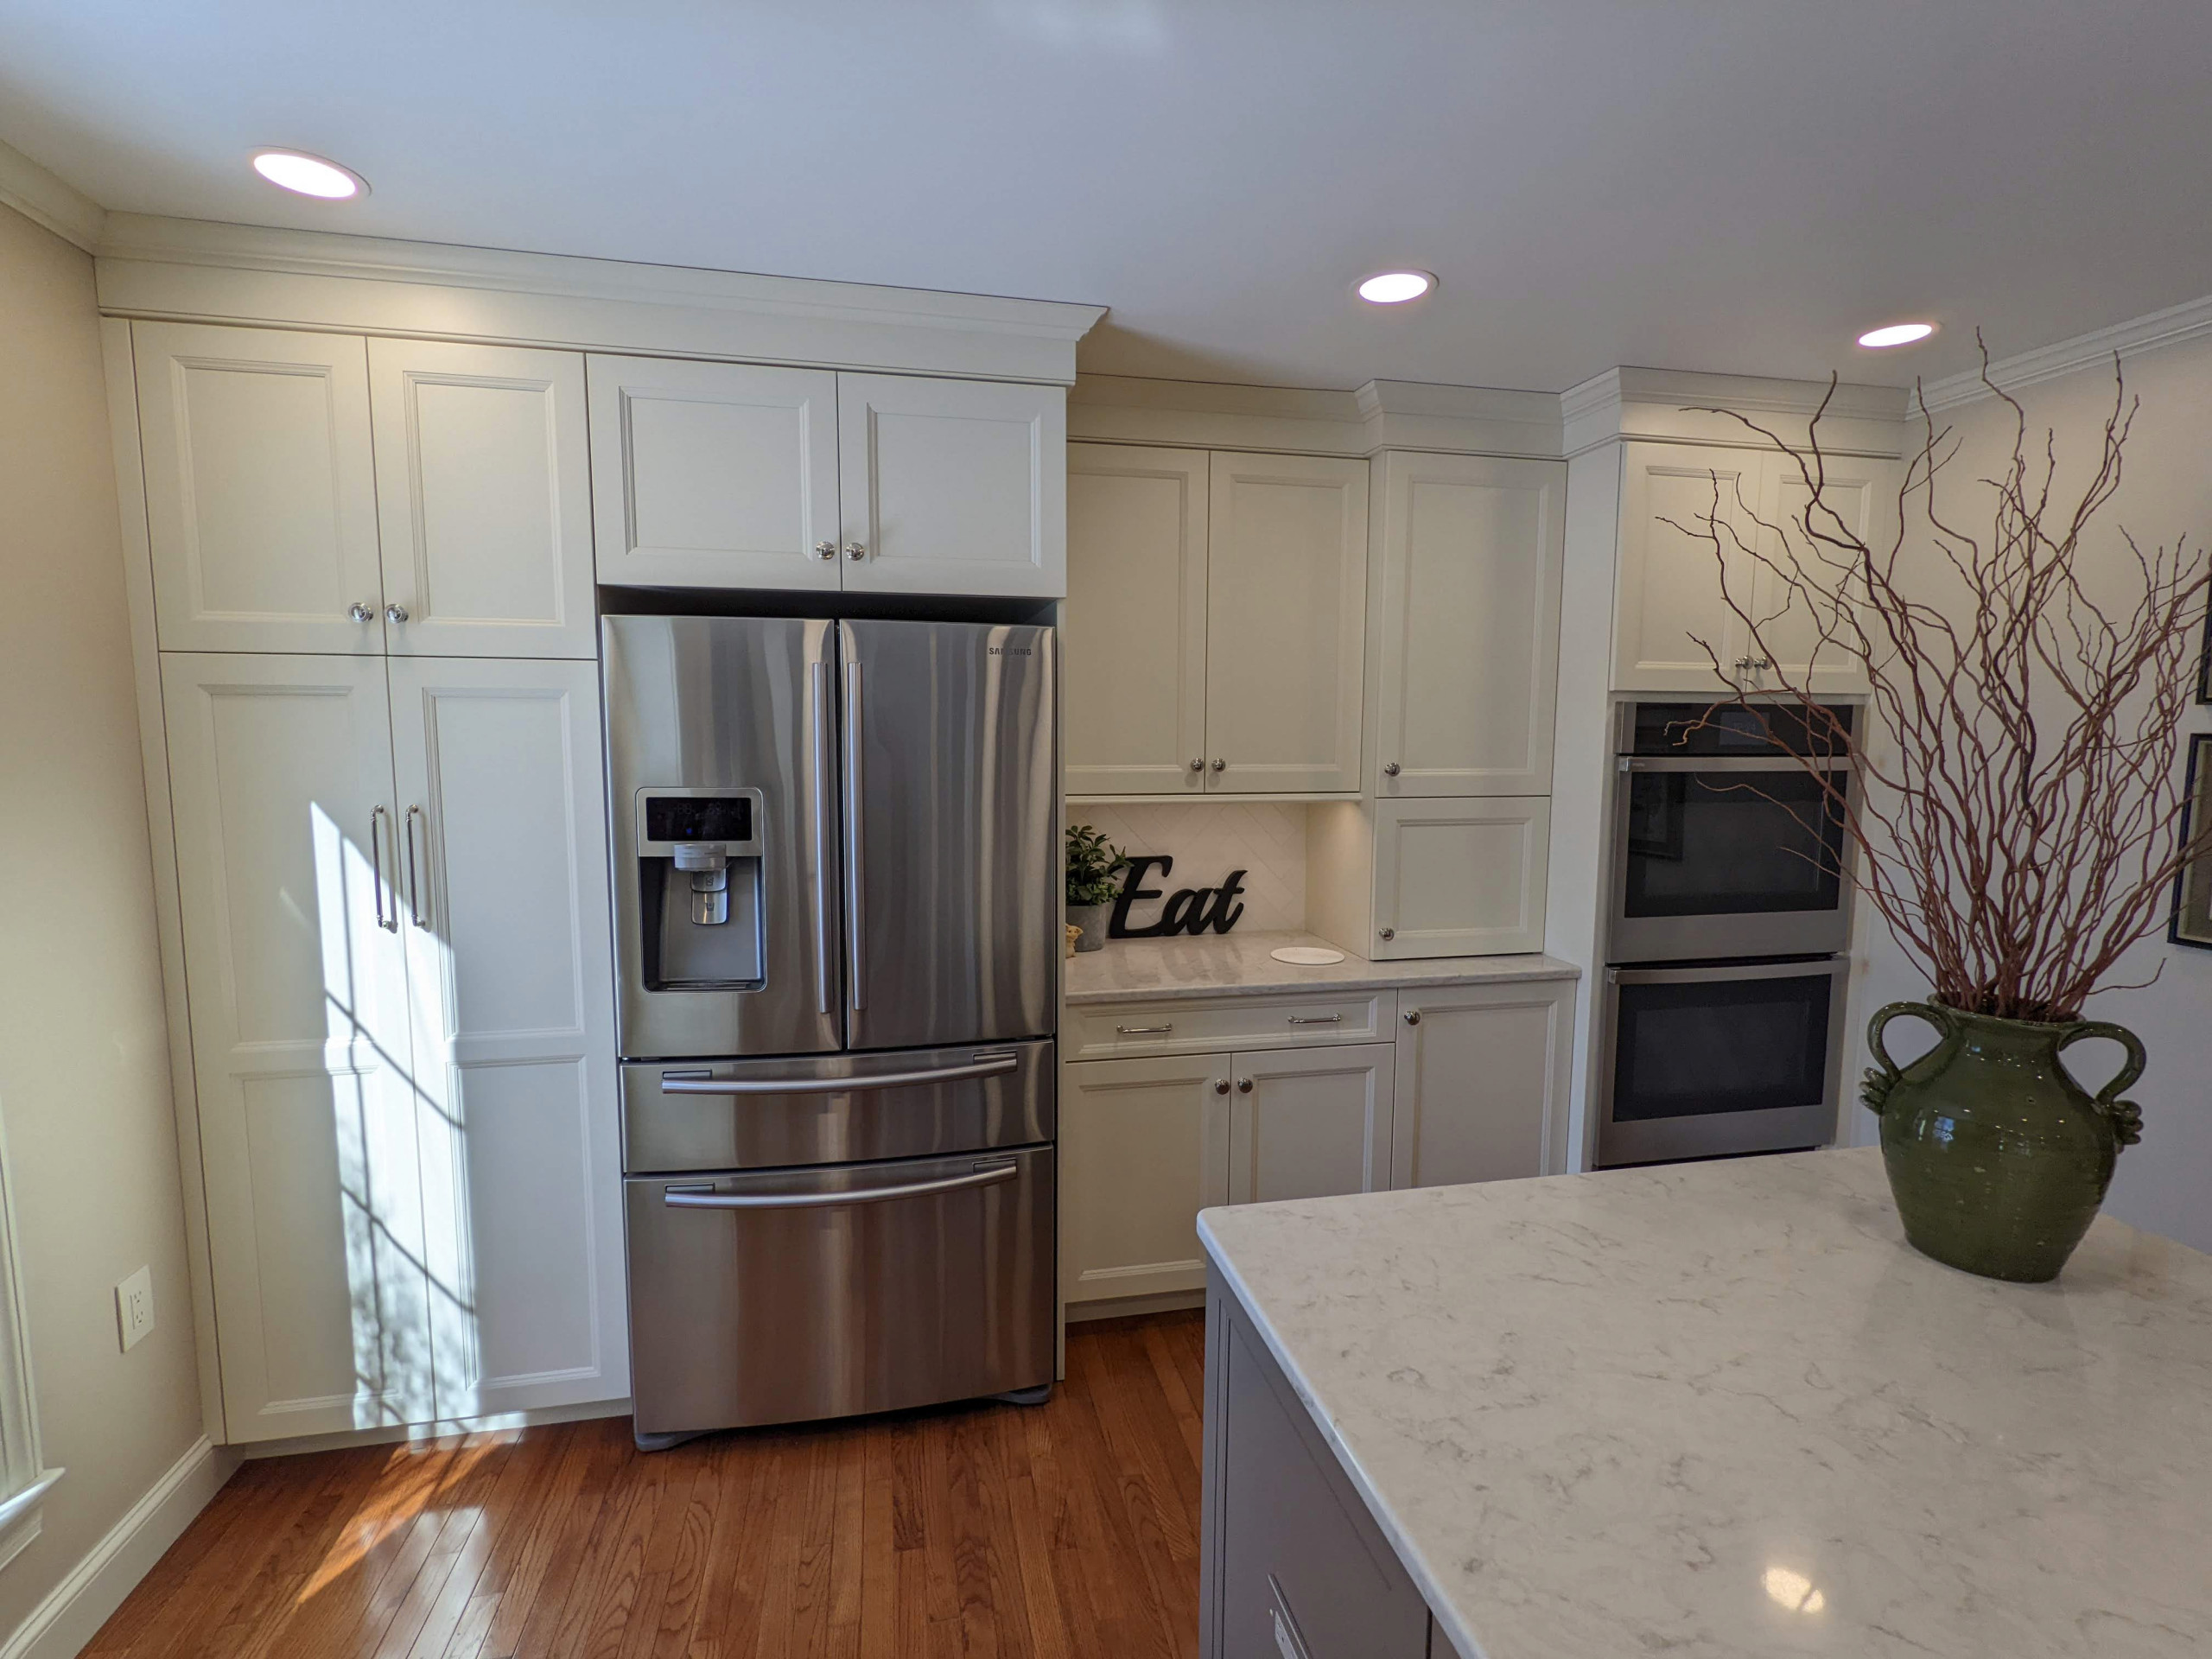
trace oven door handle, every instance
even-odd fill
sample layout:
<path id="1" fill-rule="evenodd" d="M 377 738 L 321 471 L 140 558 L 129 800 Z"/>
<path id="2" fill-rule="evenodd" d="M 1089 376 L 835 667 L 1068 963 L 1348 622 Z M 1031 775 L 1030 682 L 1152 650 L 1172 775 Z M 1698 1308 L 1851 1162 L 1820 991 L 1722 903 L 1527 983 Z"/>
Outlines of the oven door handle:
<path id="1" fill-rule="evenodd" d="M 1611 984 L 1688 984 L 1737 981 L 1753 981 L 1802 977 L 1837 977 L 1848 971 L 1849 959 L 1841 954 L 1793 962 L 1713 966 L 1644 968 L 1608 966 L 1605 978 Z"/>
<path id="2" fill-rule="evenodd" d="M 667 1207 L 726 1211 L 769 1211 L 841 1207 L 950 1192 L 984 1186 L 1014 1179 L 1019 1172 L 1018 1162 L 1009 1160 L 976 1165 L 968 1174 L 887 1186 L 796 1193 L 723 1193 L 674 1185 L 664 1189 L 664 1203 Z"/>
<path id="3" fill-rule="evenodd" d="M 664 1071 L 661 1075 L 660 1085 L 663 1094 L 757 1096 L 836 1093 L 888 1089 L 1001 1075 L 1017 1069 L 1020 1055 L 1013 1052 L 976 1054 L 969 1063 L 949 1067 L 842 1077 L 715 1078 L 709 1070 Z"/>
<path id="4" fill-rule="evenodd" d="M 1807 769 L 1826 772 L 1849 772 L 1854 764 L 1847 756 L 1796 756 L 1780 754 L 1770 756 L 1724 756 L 1683 757 L 1619 756 L 1620 769 L 1632 772 L 1668 773 L 1705 772 L 1780 772 L 1787 774 Z"/>

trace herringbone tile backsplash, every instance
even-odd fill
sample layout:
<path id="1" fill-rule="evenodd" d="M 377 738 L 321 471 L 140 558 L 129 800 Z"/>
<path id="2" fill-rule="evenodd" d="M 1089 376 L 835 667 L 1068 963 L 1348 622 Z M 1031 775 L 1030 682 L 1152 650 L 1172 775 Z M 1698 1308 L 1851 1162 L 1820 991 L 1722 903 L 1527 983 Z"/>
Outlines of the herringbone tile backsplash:
<path id="1" fill-rule="evenodd" d="M 1147 885 L 1169 891 L 1218 885 L 1231 870 L 1244 869 L 1243 914 L 1236 931 L 1302 931 L 1306 925 L 1306 810 L 1303 804 L 1249 804 L 1213 800 L 1166 804 L 1071 803 L 1067 811 L 1070 823 L 1089 823 L 1128 853 L 1166 854 L 1174 859 L 1173 872 L 1163 882 L 1155 870 Z"/>

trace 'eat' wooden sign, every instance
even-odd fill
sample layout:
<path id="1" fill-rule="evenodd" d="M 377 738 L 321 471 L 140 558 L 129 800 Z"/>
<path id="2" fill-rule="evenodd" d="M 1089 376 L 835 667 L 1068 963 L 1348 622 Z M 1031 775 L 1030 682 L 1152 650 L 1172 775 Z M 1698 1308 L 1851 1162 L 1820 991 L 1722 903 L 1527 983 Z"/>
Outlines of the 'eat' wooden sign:
<path id="1" fill-rule="evenodd" d="M 1161 891 L 1141 886 L 1152 866 L 1157 866 L 1163 879 L 1173 872 L 1172 856 L 1147 855 L 1131 857 L 1122 892 L 1116 899 L 1108 926 L 1108 937 L 1116 938 L 1161 938 L 1179 934 L 1227 933 L 1242 916 L 1245 907 L 1236 901 L 1246 869 L 1233 870 L 1220 887 L 1179 890 L 1168 896 L 1155 923 L 1135 928 L 1128 924 L 1129 909 L 1136 902 L 1161 897 Z"/>

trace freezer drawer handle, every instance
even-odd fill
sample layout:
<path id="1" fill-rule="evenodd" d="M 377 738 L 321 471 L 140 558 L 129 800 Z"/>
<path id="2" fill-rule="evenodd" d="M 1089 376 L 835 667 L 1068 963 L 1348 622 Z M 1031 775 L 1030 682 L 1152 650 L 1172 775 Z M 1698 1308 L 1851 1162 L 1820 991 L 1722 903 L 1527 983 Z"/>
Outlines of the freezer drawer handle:
<path id="1" fill-rule="evenodd" d="M 977 1053 L 969 1064 L 944 1068 L 840 1077 L 715 1079 L 709 1070 L 665 1071 L 661 1075 L 662 1093 L 672 1095 L 778 1095 L 839 1093 L 892 1088 L 1001 1075 L 1017 1069 L 1020 1056 L 1013 1052 Z"/>
<path id="2" fill-rule="evenodd" d="M 1013 1179 L 1019 1172 L 1018 1163 L 1009 1160 L 974 1166 L 968 1174 L 891 1186 L 836 1192 L 791 1193 L 723 1194 L 688 1186 L 670 1186 L 664 1190 L 664 1203 L 669 1207 L 714 1210 L 777 1210 L 839 1207 L 950 1192 L 987 1185 Z"/>

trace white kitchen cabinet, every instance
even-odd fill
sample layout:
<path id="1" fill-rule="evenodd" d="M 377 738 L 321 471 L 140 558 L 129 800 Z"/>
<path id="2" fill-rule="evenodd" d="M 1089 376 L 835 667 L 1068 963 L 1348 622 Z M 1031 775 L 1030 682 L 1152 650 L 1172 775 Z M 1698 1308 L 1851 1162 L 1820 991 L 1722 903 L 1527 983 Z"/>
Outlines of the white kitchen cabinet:
<path id="1" fill-rule="evenodd" d="M 1389 1043 L 1237 1053 L 1231 1103 L 1229 1196 L 1230 1203 L 1258 1202 L 1381 1190 L 1388 1185 L 1395 1052 Z"/>
<path id="2" fill-rule="evenodd" d="M 405 901 L 403 907 L 416 1085 L 424 1103 L 422 1163 L 438 1416 L 449 1418 L 617 1398 L 627 1393 L 612 961 L 596 670 L 589 662 L 394 660 L 391 691 Z"/>
<path id="3" fill-rule="evenodd" d="M 1794 594 L 1780 571 L 1763 566 L 1755 575 L 1752 607 L 1771 655 L 1751 649 L 1747 630 L 1744 638 L 1753 685 L 1765 690 L 1786 683 L 1819 692 L 1864 692 L 1870 687 L 1863 660 L 1835 642 L 1835 618 L 1825 611 L 1816 613 L 1803 592 Z M 1835 518 L 1816 514 L 1810 522 L 1816 531 L 1855 537 L 1878 553 L 1893 545 L 1896 530 L 1897 469 L 1895 463 L 1845 457 L 1827 459 L 1823 475 L 1822 499 Z M 1836 567 L 1852 562 L 1849 552 L 1816 542 L 1798 528 L 1812 494 L 1802 469 L 1789 456 L 1767 456 L 1761 517 L 1779 533 L 1768 538 L 1767 546 L 1801 568 L 1818 570 L 1824 586 L 1849 573 Z M 1854 577 L 1845 583 L 1850 592 L 1859 592 L 1860 582 Z"/>
<path id="4" fill-rule="evenodd" d="M 1068 595 L 1062 637 L 1064 740 L 1067 791 L 1077 795 L 1199 794 L 1205 786 L 1208 454 L 1203 451 L 1072 443 L 1068 448 Z"/>
<path id="5" fill-rule="evenodd" d="M 435 1397 L 430 1337 L 433 1289 L 426 1276 L 418 1152 L 419 1126 L 435 1113 L 412 1064 L 406 964 L 397 926 L 397 842 L 385 673 L 382 658 L 167 653 L 162 664 L 214 1299 L 222 1332 L 223 1412 L 233 1442 L 428 1420 Z"/>
<path id="6" fill-rule="evenodd" d="M 1232 1054 L 1091 1061 L 1064 1065 L 1058 1144 L 1062 1296 L 1068 1303 L 1202 1289 L 1205 1259 L 1194 1228 L 1198 1210 L 1229 1201 Z"/>
<path id="7" fill-rule="evenodd" d="M 593 493 L 599 580 L 613 584 L 834 590 L 840 587 L 836 375 L 831 372 L 593 354 L 588 360 Z"/>
<path id="8" fill-rule="evenodd" d="M 1533 1176 L 1565 1170 L 1568 1064 L 1576 988 L 1573 981 L 1550 981 L 1409 988 L 1402 993 L 1401 1022 L 1396 1041 L 1389 1186 L 1397 1189 Z"/>
<path id="9" fill-rule="evenodd" d="M 140 321 L 132 331 L 158 640 L 164 650 L 380 653 L 385 645 L 365 342 L 358 336 Z"/>
<path id="10" fill-rule="evenodd" d="M 1809 493 L 1796 462 L 1786 456 L 1738 448 L 1633 442 L 1623 445 L 1614 663 L 1614 690 L 1719 695 L 1736 684 L 1751 691 L 1777 686 L 1777 669 L 1818 691 L 1864 690 L 1865 666 L 1833 645 L 1815 653 L 1820 627 L 1802 603 L 1788 607 L 1787 583 L 1748 550 L 1801 560 L 1820 556 L 1802 535 L 1788 528 Z M 1895 464 L 1838 457 L 1831 460 L 1826 499 L 1851 531 L 1879 548 L 1894 522 Z M 1769 647 L 1780 653 L 1780 663 L 1764 658 L 1729 598 L 1761 620 Z M 1720 524 L 1719 550 L 1705 531 L 1707 519 Z"/>
<path id="11" fill-rule="evenodd" d="M 1210 458 L 1206 707 L 1208 789 L 1231 793 L 1325 793 L 1359 789 L 1368 526 L 1367 463 L 1330 457 L 1215 454 Z"/>
<path id="12" fill-rule="evenodd" d="M 583 357 L 575 353 L 378 338 L 367 342 L 388 650 L 397 655 L 592 658 L 597 652 Z"/>
<path id="13" fill-rule="evenodd" d="M 849 591 L 1058 598 L 1066 594 L 1065 391 L 1061 387 L 936 379 L 920 377 L 842 373 L 837 376 L 838 465 L 845 588 Z"/>
<path id="14" fill-rule="evenodd" d="M 1550 803 L 1545 797 L 1478 797 L 1451 799 L 1391 799 L 1312 808 L 1308 849 L 1308 915 L 1311 930 L 1375 961 L 1535 951 L 1542 949 Z"/>
<path id="15" fill-rule="evenodd" d="M 1375 462 L 1376 525 L 1369 672 L 1373 690 L 1374 738 L 1369 758 L 1370 787 L 1382 798 L 1539 795 L 1549 792 L 1564 545 L 1565 467 L 1552 461 L 1392 451 Z"/>

